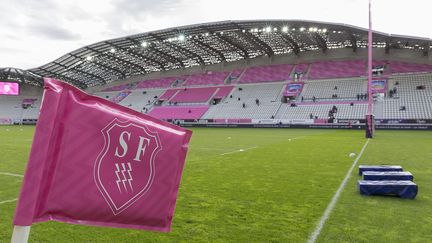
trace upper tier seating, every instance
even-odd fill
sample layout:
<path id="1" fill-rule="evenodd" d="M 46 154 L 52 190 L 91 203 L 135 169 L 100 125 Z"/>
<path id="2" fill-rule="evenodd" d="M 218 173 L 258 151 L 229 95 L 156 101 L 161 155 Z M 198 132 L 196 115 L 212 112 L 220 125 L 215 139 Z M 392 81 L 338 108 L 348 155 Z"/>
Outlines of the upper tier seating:
<path id="1" fill-rule="evenodd" d="M 310 100 L 314 96 L 319 100 L 331 100 L 333 95 L 336 94 L 339 100 L 356 100 L 357 94 L 362 94 L 367 93 L 367 83 L 365 78 L 348 78 L 344 79 L 340 79 L 316 81 L 305 81 L 305 85 L 301 94 L 305 99 Z M 334 88 L 337 87 L 337 89 Z"/>
<path id="2" fill-rule="evenodd" d="M 208 112 L 204 115 L 203 119 L 232 118 L 247 118 L 268 119 L 275 115 L 281 103 L 281 99 L 283 84 L 260 84 L 258 85 L 245 85 L 237 86 L 231 96 L 224 99 L 221 103 L 211 106 Z M 259 105 L 256 104 L 256 99 L 259 99 Z M 243 103 L 245 104 L 245 108 L 243 108 Z"/>
<path id="3" fill-rule="evenodd" d="M 127 89 L 131 87 L 131 84 L 122 84 L 124 85 L 119 85 L 107 88 L 102 91 L 108 91 L 106 92 L 113 91 L 121 91 Z"/>
<path id="4" fill-rule="evenodd" d="M 359 60 L 349 60 L 347 61 L 325 61 L 313 63 L 309 72 L 308 79 L 329 79 L 334 78 L 353 77 L 366 76 L 366 65 L 365 61 Z"/>
<path id="5" fill-rule="evenodd" d="M 229 72 L 206 72 L 208 73 L 200 74 L 196 74 L 189 76 L 183 84 L 183 86 L 190 86 L 209 85 L 223 85 L 224 83 L 225 78 L 228 76 Z"/>
<path id="6" fill-rule="evenodd" d="M 393 74 L 400 73 L 407 73 L 426 72 L 432 72 L 432 65 L 422 64 L 411 63 L 394 61 L 389 61 L 391 73 Z"/>
<path id="7" fill-rule="evenodd" d="M 266 82 L 285 81 L 290 79 L 290 74 L 292 70 L 293 66 L 288 64 L 283 64 L 281 65 L 261 66 L 248 68 L 240 79 L 239 83 L 249 83 Z"/>
<path id="8" fill-rule="evenodd" d="M 136 86 L 136 89 L 142 89 L 161 88 L 168 88 L 179 78 L 173 77 L 166 77 L 168 78 L 154 79 L 146 80 L 138 82 Z"/>
<path id="9" fill-rule="evenodd" d="M 172 106 L 167 106 L 153 107 L 153 108 L 149 113 L 149 115 L 159 119 L 170 120 L 170 119 L 193 120 L 201 118 L 203 114 L 207 111 L 209 107 L 208 105 L 190 106 L 180 106 L 174 105 Z"/>

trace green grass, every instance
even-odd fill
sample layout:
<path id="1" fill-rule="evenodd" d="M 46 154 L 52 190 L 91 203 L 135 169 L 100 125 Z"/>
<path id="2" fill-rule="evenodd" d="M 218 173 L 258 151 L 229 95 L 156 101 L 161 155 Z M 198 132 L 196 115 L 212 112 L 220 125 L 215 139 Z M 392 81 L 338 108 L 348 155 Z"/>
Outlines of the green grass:
<path id="1" fill-rule="evenodd" d="M 349 152 L 359 153 L 365 141 L 363 131 L 282 129 L 215 129 L 195 128 L 184 171 L 171 233 L 164 233 L 73 225 L 55 222 L 39 223 L 32 226 L 29 242 L 306 242 L 354 160 L 348 157 Z M 318 239 L 319 242 L 428 242 L 432 236 L 432 132 L 377 131 L 377 137 L 369 143 L 360 163 L 391 163 L 400 164 L 413 173 L 420 189 L 416 200 L 403 200 L 392 197 L 362 197 L 357 191 L 356 182 L 359 178 L 356 169 Z M 0 171 L 23 174 L 29 151 L 34 130 L 32 126 L 0 126 Z M 0 242 L 6 242 L 10 240 L 15 202 L 0 204 Z M 18 198 L 22 178 L 0 175 L 0 201 Z"/>

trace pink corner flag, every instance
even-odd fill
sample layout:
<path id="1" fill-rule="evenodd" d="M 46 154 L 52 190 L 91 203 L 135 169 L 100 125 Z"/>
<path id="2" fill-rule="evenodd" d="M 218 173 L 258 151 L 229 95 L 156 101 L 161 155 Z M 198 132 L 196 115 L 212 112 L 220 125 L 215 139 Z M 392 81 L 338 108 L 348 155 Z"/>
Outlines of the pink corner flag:
<path id="1" fill-rule="evenodd" d="M 15 213 L 14 225 L 28 226 L 35 222 L 51 220 L 78 224 L 162 231 L 170 231 L 181 177 L 190 138 L 192 133 L 187 130 L 159 120 L 94 96 L 89 95 L 70 85 L 53 79 L 45 79 L 44 97 L 20 196 Z"/>

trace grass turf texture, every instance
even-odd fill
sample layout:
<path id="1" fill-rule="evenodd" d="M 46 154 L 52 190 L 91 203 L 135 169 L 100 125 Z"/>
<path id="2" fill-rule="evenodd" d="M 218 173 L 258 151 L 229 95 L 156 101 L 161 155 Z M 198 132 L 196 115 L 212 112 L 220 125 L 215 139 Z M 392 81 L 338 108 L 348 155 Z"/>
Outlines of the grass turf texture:
<path id="1" fill-rule="evenodd" d="M 363 131 L 281 129 L 213 129 L 203 128 L 194 130 L 183 176 L 171 233 L 148 232 L 135 230 L 91 227 L 53 222 L 33 224 L 29 242 L 306 242 L 355 158 L 347 157 L 352 152 L 358 154 L 365 141 Z M 356 182 L 359 178 L 356 167 L 342 195 L 319 237 L 317 242 L 428 242 L 432 237 L 432 155 L 432 132 L 378 131 L 376 138 L 371 141 L 359 163 L 369 164 L 390 163 L 399 164 L 413 173 L 420 190 L 416 200 L 404 200 L 393 197 L 363 197 L 357 192 Z M 29 151 L 34 130 L 32 126 L 0 126 L 0 172 L 23 174 Z M 0 242 L 6 242 L 10 240 L 15 202 L 0 204 Z M 0 175 L 0 202 L 18 197 L 22 178 Z"/>

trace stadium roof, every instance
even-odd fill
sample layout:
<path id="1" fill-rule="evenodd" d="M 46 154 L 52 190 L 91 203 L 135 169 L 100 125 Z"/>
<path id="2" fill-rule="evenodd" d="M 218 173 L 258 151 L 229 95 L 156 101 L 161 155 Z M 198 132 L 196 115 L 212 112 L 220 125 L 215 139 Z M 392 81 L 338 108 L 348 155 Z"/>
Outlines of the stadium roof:
<path id="1" fill-rule="evenodd" d="M 66 54 L 58 59 L 43 66 L 27 70 L 39 76 L 59 78 L 82 88 L 105 84 L 120 79 L 153 72 L 235 61 L 263 56 L 271 57 L 275 55 L 288 54 L 298 55 L 303 52 L 310 51 L 320 51 L 325 52 L 330 49 L 349 48 L 356 52 L 358 48 L 367 48 L 367 29 L 344 24 L 297 20 L 249 20 L 247 21 L 226 21 L 191 25 L 160 30 L 103 41 L 86 46 Z M 428 55 L 432 39 L 407 36 L 394 35 L 380 32 L 374 32 L 373 39 L 375 48 L 385 48 L 387 53 L 392 49 L 413 49 Z"/>

